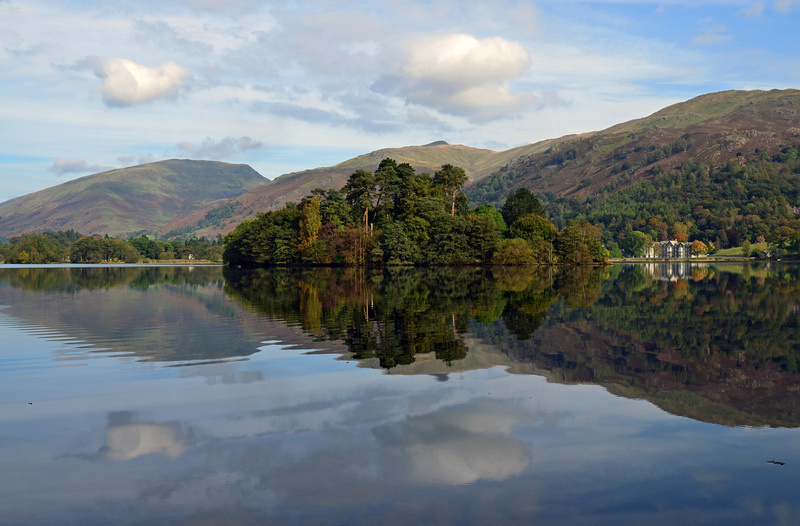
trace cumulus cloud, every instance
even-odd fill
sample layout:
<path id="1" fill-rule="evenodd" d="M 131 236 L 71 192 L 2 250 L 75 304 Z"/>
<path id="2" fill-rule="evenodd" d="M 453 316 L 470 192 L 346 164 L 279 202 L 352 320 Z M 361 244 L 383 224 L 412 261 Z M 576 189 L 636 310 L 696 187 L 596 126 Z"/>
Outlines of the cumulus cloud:
<path id="1" fill-rule="evenodd" d="M 220 140 L 215 140 L 208 137 L 199 146 L 188 142 L 183 142 L 176 144 L 182 155 L 187 155 L 193 158 L 218 159 L 230 158 L 238 153 L 260 149 L 264 146 L 262 142 L 254 140 L 248 136 L 244 136 L 239 138 L 227 137 Z"/>
<path id="2" fill-rule="evenodd" d="M 58 175 L 64 175 L 70 173 L 86 173 L 91 172 L 95 173 L 110 170 L 111 168 L 98 165 L 91 165 L 84 160 L 75 160 L 65 159 L 58 159 L 49 167 L 49 171 L 56 173 Z"/>
<path id="3" fill-rule="evenodd" d="M 407 59 L 401 71 L 406 98 L 408 102 L 433 108 L 446 113 L 465 116 L 478 120 L 490 120 L 500 117 L 505 113 L 520 109 L 530 103 L 532 99 L 529 94 L 519 95 L 512 92 L 510 81 L 522 75 L 530 63 L 530 56 L 520 43 L 497 37 L 480 39 L 464 34 L 452 34 L 421 39 L 410 46 Z"/>
<path id="4" fill-rule="evenodd" d="M 189 81 L 191 77 L 187 71 L 176 63 L 170 61 L 156 67 L 148 67 L 123 58 L 109 58 L 93 57 L 87 60 L 97 76 L 103 80 L 101 91 L 105 103 L 110 106 L 130 106 L 163 98 L 173 98 Z"/>
<path id="5" fill-rule="evenodd" d="M 521 44 L 497 37 L 480 40 L 470 35 L 456 34 L 424 39 L 418 44 L 412 47 L 408 61 L 403 68 L 405 73 L 413 78 L 430 80 L 442 84 L 454 85 L 462 87 L 490 81 L 501 81 L 521 73 L 530 61 L 529 56 Z"/>

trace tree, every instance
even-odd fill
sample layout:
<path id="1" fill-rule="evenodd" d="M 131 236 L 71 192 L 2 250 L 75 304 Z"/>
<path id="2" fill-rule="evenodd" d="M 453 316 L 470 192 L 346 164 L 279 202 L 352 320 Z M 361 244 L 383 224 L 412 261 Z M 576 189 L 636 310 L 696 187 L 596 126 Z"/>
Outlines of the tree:
<path id="1" fill-rule="evenodd" d="M 492 253 L 500 239 L 500 232 L 497 224 L 489 214 L 473 214 L 468 216 L 471 226 L 471 230 L 470 234 L 471 243 L 481 261 L 486 261 L 491 257 Z"/>
<path id="2" fill-rule="evenodd" d="M 507 225 L 511 225 L 519 219 L 530 214 L 535 214 L 542 217 L 547 217 L 544 209 L 538 199 L 526 188 L 519 188 L 514 193 L 509 196 L 501 209 L 501 213 Z"/>
<path id="3" fill-rule="evenodd" d="M 537 259 L 548 263 L 552 262 L 553 252 L 553 242 L 558 234 L 557 229 L 545 218 L 536 214 L 532 213 L 519 219 L 512 224 L 508 231 L 508 237 L 513 238 L 521 238 L 527 241 L 533 250 Z"/>
<path id="4" fill-rule="evenodd" d="M 70 250 L 70 261 L 73 263 L 99 263 L 105 261 L 105 246 L 104 239 L 92 236 L 88 236 L 79 239 L 72 244 Z"/>
<path id="5" fill-rule="evenodd" d="M 470 225 L 468 220 L 462 216 L 449 216 L 444 214 L 436 221 L 431 223 L 427 230 L 429 241 L 425 256 L 426 262 L 439 265 L 446 265 L 473 262 L 476 257 L 475 251 L 469 236 Z"/>
<path id="6" fill-rule="evenodd" d="M 353 212 L 360 214 L 363 209 L 363 223 L 367 232 L 369 229 L 369 212 L 372 207 L 372 202 L 375 192 L 375 179 L 372 173 L 362 169 L 358 169 L 351 175 L 343 189 L 345 193 L 347 203 L 353 208 Z"/>
<path id="7" fill-rule="evenodd" d="M 640 231 L 633 231 L 620 243 L 620 247 L 626 255 L 634 257 L 642 257 L 644 254 L 651 240 L 646 234 Z"/>
<path id="8" fill-rule="evenodd" d="M 742 243 L 741 248 L 743 257 L 750 257 L 751 253 L 751 243 L 746 238 Z"/>
<path id="9" fill-rule="evenodd" d="M 303 214 L 294 203 L 289 203 L 285 208 L 265 213 L 260 213 L 254 218 L 246 220 L 225 237 L 225 246 L 223 254 L 223 261 L 231 265 L 238 265 L 249 267 L 264 265 L 281 265 L 299 261 L 298 247 L 299 243 L 299 224 Z"/>
<path id="10" fill-rule="evenodd" d="M 378 245 L 383 254 L 384 261 L 389 264 L 407 264 L 415 262 L 416 258 L 416 248 L 411 242 L 405 232 L 401 224 L 397 222 L 392 222 L 387 224 L 383 227 Z"/>
<path id="11" fill-rule="evenodd" d="M 320 199 L 315 196 L 310 199 L 305 200 L 302 210 L 302 217 L 299 224 L 300 230 L 299 249 L 301 253 L 307 252 L 314 244 L 318 237 L 319 230 L 322 222 L 320 207 Z"/>
<path id="12" fill-rule="evenodd" d="M 531 241 L 538 239 L 542 239 L 547 241 L 551 241 L 556 237 L 558 233 L 554 225 L 545 218 L 537 214 L 531 213 L 515 221 L 511 226 L 509 230 L 509 236 L 522 238 Z"/>
<path id="13" fill-rule="evenodd" d="M 29 233 L 10 239 L 9 244 L 8 253 L 5 260 L 10 263 L 29 264 L 56 263 L 64 262 L 66 258 L 66 248 L 56 241 L 40 233 Z"/>
<path id="14" fill-rule="evenodd" d="M 599 240 L 599 232 L 597 228 L 585 221 L 580 223 L 571 220 L 558 237 L 555 244 L 556 253 L 560 262 L 572 264 L 590 264 L 594 262 L 603 262 L 605 259 L 602 246 Z"/>
<path id="15" fill-rule="evenodd" d="M 691 245 L 691 251 L 693 255 L 704 255 L 708 253 L 708 247 L 703 242 L 699 240 L 694 240 Z"/>
<path id="16" fill-rule="evenodd" d="M 496 247 L 492 259 L 493 263 L 499 265 L 533 265 L 537 264 L 537 259 L 532 248 L 526 240 L 518 238 L 499 241 Z"/>
<path id="17" fill-rule="evenodd" d="M 321 220 L 322 224 L 333 224 L 339 227 L 343 227 L 352 220 L 352 211 L 346 202 L 343 192 L 339 190 L 333 189 L 327 191 L 317 189 L 311 192 L 320 199 L 320 206 Z"/>
<path id="18" fill-rule="evenodd" d="M 401 193 L 401 180 L 398 174 L 398 165 L 392 158 L 385 158 L 380 163 L 373 176 L 376 186 L 376 196 L 375 209 L 377 214 L 382 218 L 387 218 L 393 215 L 396 202 L 395 196 Z"/>
<path id="19" fill-rule="evenodd" d="M 491 218 L 496 223 L 498 232 L 501 236 L 504 235 L 508 227 L 501 213 L 491 204 L 477 206 L 472 212 L 479 216 L 485 215 Z"/>
<path id="20" fill-rule="evenodd" d="M 456 195 L 463 186 L 467 182 L 468 178 L 464 169 L 460 167 L 456 167 L 450 164 L 444 164 L 440 170 L 434 173 L 433 183 L 443 188 L 445 195 L 451 196 L 451 216 L 455 216 Z"/>

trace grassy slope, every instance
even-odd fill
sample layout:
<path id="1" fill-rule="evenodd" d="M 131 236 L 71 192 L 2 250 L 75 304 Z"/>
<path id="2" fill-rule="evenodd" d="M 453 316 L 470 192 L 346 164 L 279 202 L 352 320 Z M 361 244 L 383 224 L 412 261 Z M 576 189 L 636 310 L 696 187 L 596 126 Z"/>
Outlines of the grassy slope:
<path id="1" fill-rule="evenodd" d="M 248 166 L 206 161 L 169 160 L 111 171 L 84 177 L 4 203 L 0 207 L 0 234 L 10 236 L 37 231 L 74 229 L 84 233 L 100 233 L 114 236 L 125 235 L 143 230 L 153 230 L 176 218 L 239 195 L 262 184 L 266 180 Z"/>

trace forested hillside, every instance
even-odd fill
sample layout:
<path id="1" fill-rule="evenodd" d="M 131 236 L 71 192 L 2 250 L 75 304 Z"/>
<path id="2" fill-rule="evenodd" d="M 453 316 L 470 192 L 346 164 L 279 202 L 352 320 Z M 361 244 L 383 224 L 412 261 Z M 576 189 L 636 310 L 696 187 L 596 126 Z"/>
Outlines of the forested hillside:
<path id="1" fill-rule="evenodd" d="M 666 171 L 655 169 L 652 178 L 635 183 L 615 193 L 601 192 L 585 200 L 554 198 L 545 205 L 555 225 L 562 225 L 572 219 L 587 220 L 601 229 L 606 246 L 612 249 L 616 243 L 621 243 L 634 231 L 644 232 L 652 240 L 665 240 L 672 237 L 690 240 L 698 239 L 719 248 L 738 246 L 745 242 L 756 243 L 760 238 L 778 248 L 794 252 L 800 249 L 800 151 L 797 147 L 783 149 L 774 155 L 761 154 L 746 160 L 738 157 L 721 167 L 713 168 L 706 164 L 686 161 L 677 169 Z"/>
<path id="2" fill-rule="evenodd" d="M 797 221 L 800 204 L 800 165 L 797 158 L 800 145 L 800 90 L 775 90 L 771 91 L 737 91 L 707 94 L 662 110 L 646 118 L 621 124 L 597 133 L 556 144 L 540 154 L 521 156 L 465 190 L 473 202 L 500 204 L 505 196 L 520 188 L 528 188 L 545 203 L 548 215 L 561 228 L 570 220 L 587 220 L 601 229 L 604 244 L 612 251 L 634 231 L 643 232 L 652 242 L 673 238 L 702 241 L 721 249 L 745 242 L 754 243 L 762 237 L 777 250 L 800 250 L 800 226 Z"/>

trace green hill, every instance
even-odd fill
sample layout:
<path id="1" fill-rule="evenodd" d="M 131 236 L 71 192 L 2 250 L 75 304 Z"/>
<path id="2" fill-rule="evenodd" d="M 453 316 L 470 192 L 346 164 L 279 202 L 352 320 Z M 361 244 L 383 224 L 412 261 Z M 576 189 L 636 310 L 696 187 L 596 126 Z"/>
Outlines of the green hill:
<path id="1" fill-rule="evenodd" d="M 153 231 L 174 220 L 199 210 L 211 208 L 265 183 L 266 179 L 248 166 L 209 161 L 169 160 L 100 173 L 84 177 L 3 203 L 0 207 L 0 235 L 10 237 L 23 233 L 74 229 L 85 234 L 107 234 L 111 236 L 124 236 L 144 231 Z"/>

